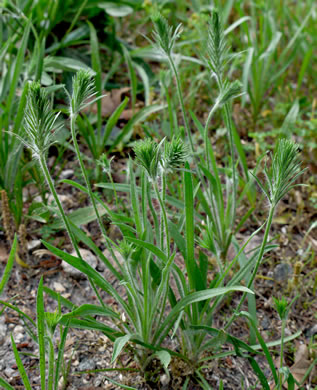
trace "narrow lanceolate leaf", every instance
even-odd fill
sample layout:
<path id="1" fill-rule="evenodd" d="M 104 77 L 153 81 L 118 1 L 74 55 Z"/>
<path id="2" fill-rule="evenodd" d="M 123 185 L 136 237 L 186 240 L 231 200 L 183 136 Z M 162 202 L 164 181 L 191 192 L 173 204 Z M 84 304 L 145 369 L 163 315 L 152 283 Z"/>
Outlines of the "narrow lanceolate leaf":
<path id="1" fill-rule="evenodd" d="M 12 112 L 13 106 L 13 100 L 15 96 L 19 79 L 24 62 L 25 53 L 29 36 L 31 23 L 30 20 L 26 25 L 22 39 L 20 42 L 20 48 L 19 48 L 16 61 L 12 81 L 11 79 L 10 92 L 8 98 L 6 101 L 6 107 L 7 107 L 9 112 L 8 112 L 6 128 L 8 128 L 9 120 Z"/>
<path id="2" fill-rule="evenodd" d="M 37 297 L 37 329 L 38 333 L 39 355 L 39 361 L 41 381 L 41 389 L 45 389 L 46 384 L 45 369 L 46 371 L 45 358 L 45 325 L 44 310 L 43 287 L 43 277 L 42 277 L 39 284 L 38 288 Z"/>
<path id="3" fill-rule="evenodd" d="M 155 354 L 161 362 L 166 369 L 167 369 L 169 365 L 171 360 L 171 356 L 167 351 L 163 350 L 161 351 L 159 351 Z"/>
<path id="4" fill-rule="evenodd" d="M 126 237 L 127 240 L 132 242 L 142 248 L 144 248 L 150 251 L 151 252 L 161 260 L 165 263 L 168 261 L 168 258 L 163 251 L 161 251 L 158 247 L 151 243 L 147 242 L 143 240 L 136 239 L 131 237 Z"/>
<path id="5" fill-rule="evenodd" d="M 247 292 L 245 293 L 255 294 L 251 290 L 245 287 L 241 286 L 232 286 L 230 287 L 225 287 L 212 289 L 208 289 L 196 292 L 189 294 L 180 300 L 178 302 L 173 308 L 169 314 L 166 318 L 160 329 L 159 333 L 164 330 L 165 327 L 169 325 L 169 324 L 178 314 L 182 310 L 186 307 L 193 303 L 203 301 L 214 298 L 218 296 L 221 296 L 230 292 L 236 291 Z"/>
<path id="6" fill-rule="evenodd" d="M 105 316 L 117 319 L 121 319 L 120 318 L 119 314 L 115 312 L 111 309 L 106 307 L 99 306 L 91 304 L 84 304 L 71 312 L 63 315 L 61 318 L 63 321 L 67 319 L 70 319 L 78 317 L 84 317 L 90 315 L 94 315 Z"/>
<path id="7" fill-rule="evenodd" d="M 0 386 L 2 386 L 4 390 L 15 390 L 15 388 L 13 387 L 0 376 Z"/>
<path id="8" fill-rule="evenodd" d="M 11 250 L 9 256 L 3 275 L 0 284 L 0 297 L 1 295 L 3 290 L 10 276 L 11 272 L 14 262 L 17 245 L 17 236 L 15 235 Z"/>
<path id="9" fill-rule="evenodd" d="M 53 390 L 54 372 L 54 365 L 55 361 L 54 350 L 54 346 L 52 341 L 51 338 L 47 338 L 49 349 L 48 368 L 47 388 L 47 390 Z"/>
<path id="10" fill-rule="evenodd" d="M 185 204 L 186 226 L 186 261 L 187 269 L 189 276 L 189 280 L 191 284 L 191 288 L 195 288 L 192 284 L 191 279 L 194 273 L 194 228 L 193 195 L 193 186 L 192 179 L 190 171 L 189 173 L 190 168 L 188 163 L 186 163 L 185 166 L 186 171 L 184 173 L 185 195 Z"/>
<path id="11" fill-rule="evenodd" d="M 64 350 L 67 336 L 69 328 L 69 320 L 63 330 L 62 335 L 60 342 L 58 351 L 58 355 L 55 368 L 55 375 L 54 390 L 58 390 L 58 386 L 59 380 L 60 370 L 64 356 Z"/>
<path id="12" fill-rule="evenodd" d="M 11 341 L 13 350 L 15 357 L 16 363 L 20 374 L 26 390 L 32 390 L 29 380 L 24 367 L 21 359 L 19 354 L 14 340 L 12 334 L 11 336 Z M 44 389 L 46 388 L 41 387 Z M 9 389 L 11 388 L 9 387 L 8 387 Z M 0 383 L 1 385 L 1 380 Z"/>
<path id="13" fill-rule="evenodd" d="M 98 286 L 112 295 L 116 300 L 124 309 L 131 317 L 131 310 L 129 307 L 109 282 L 99 273 L 88 264 L 84 261 L 61 250 L 55 247 L 44 241 L 42 242 L 47 248 L 49 250 L 54 254 L 72 266 L 80 271 L 88 277 L 92 279 L 96 284 Z"/>
<path id="14" fill-rule="evenodd" d="M 115 361 L 127 343 L 133 336 L 132 334 L 127 334 L 127 335 L 117 338 L 115 341 L 113 349 L 113 355 L 111 361 L 111 365 Z"/>

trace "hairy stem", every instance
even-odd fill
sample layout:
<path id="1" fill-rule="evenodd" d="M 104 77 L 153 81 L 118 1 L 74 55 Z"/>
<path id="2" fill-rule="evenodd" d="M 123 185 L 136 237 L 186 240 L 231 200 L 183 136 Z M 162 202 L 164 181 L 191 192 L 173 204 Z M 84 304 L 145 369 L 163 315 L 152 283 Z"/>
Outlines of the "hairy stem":
<path id="1" fill-rule="evenodd" d="M 256 264 L 253 271 L 247 286 L 249 288 L 252 286 L 262 259 L 264 254 L 265 249 L 268 239 L 268 237 L 272 222 L 274 213 L 275 211 L 275 207 L 273 204 L 270 209 L 269 214 L 267 221 L 264 235 L 262 243 L 257 259 Z M 237 314 L 239 312 L 244 301 L 248 293 L 244 292 L 238 305 L 236 310 Z M 224 328 L 225 330 L 228 329 L 234 320 L 236 316 L 234 313 Z"/>

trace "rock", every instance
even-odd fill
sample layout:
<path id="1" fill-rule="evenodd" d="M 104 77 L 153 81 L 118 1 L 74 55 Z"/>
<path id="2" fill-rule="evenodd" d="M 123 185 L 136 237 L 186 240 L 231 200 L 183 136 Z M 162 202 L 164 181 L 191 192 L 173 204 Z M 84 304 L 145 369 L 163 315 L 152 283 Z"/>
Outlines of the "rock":
<path id="1" fill-rule="evenodd" d="M 19 325 L 18 325 L 14 328 L 13 332 L 13 336 L 16 343 L 19 343 L 24 339 L 25 333 L 23 326 Z"/>
<path id="2" fill-rule="evenodd" d="M 65 169 L 67 170 L 63 170 L 60 176 L 61 179 L 67 179 L 71 178 L 74 174 L 74 170 L 70 169 Z"/>
<path id="3" fill-rule="evenodd" d="M 13 375 L 15 371 L 15 369 L 14 371 L 11 367 L 7 367 L 4 371 L 4 374 L 8 377 L 6 378 L 11 378 Z"/>
<path id="4" fill-rule="evenodd" d="M 115 264 L 115 262 L 112 257 L 112 255 L 108 249 L 105 249 L 103 252 L 104 256 L 113 264 Z M 124 260 L 121 254 L 118 250 L 114 250 L 113 252 L 120 264 L 123 264 L 124 262 Z"/>
<path id="5" fill-rule="evenodd" d="M 265 315 L 264 315 L 260 323 L 261 327 L 262 325 L 263 330 L 268 330 L 270 327 L 271 323 L 269 318 Z"/>
<path id="6" fill-rule="evenodd" d="M 279 283 L 286 282 L 289 278 L 292 273 L 292 268 L 289 264 L 285 263 L 281 263 L 276 266 L 273 273 L 274 280 Z"/>
<path id="7" fill-rule="evenodd" d="M 61 203 L 64 204 L 68 204 L 66 203 L 70 202 L 70 197 L 66 195 L 62 194 L 58 194 L 58 197 Z M 48 197 L 48 203 L 50 204 L 54 203 L 55 205 L 55 200 L 52 194 L 51 193 Z"/>
<path id="8" fill-rule="evenodd" d="M 98 263 L 97 260 L 96 256 L 86 249 L 79 249 L 79 250 L 84 261 L 89 264 L 92 268 L 96 268 Z M 78 270 L 64 261 L 62 263 L 63 270 L 76 278 L 84 277 L 84 275 Z M 77 257 L 77 255 L 75 251 L 74 250 L 71 254 L 71 255 Z"/>
<path id="9" fill-rule="evenodd" d="M 163 387 L 167 388 L 168 385 L 170 381 L 169 377 L 165 374 L 164 374 L 160 376 L 160 381 Z"/>
<path id="10" fill-rule="evenodd" d="M 53 287 L 56 292 L 61 293 L 65 292 L 66 290 L 62 284 L 58 282 L 54 282 Z"/>
<path id="11" fill-rule="evenodd" d="M 317 324 L 313 325 L 312 327 L 305 331 L 306 337 L 310 337 L 308 338 L 312 337 L 317 334 Z"/>
<path id="12" fill-rule="evenodd" d="M 96 364 L 94 360 L 90 359 L 86 359 L 84 356 L 84 360 L 83 360 L 79 363 L 78 368 L 79 371 L 94 370 L 96 368 Z"/>
<path id="13" fill-rule="evenodd" d="M 30 251 L 41 246 L 41 241 L 39 240 L 33 240 L 29 241 L 27 245 L 27 249 Z"/>
<path id="14" fill-rule="evenodd" d="M 0 319 L 0 346 L 1 344 L 1 340 L 3 340 L 3 338 L 4 338 L 6 334 L 7 326 L 4 322 L 4 316 L 1 316 Z"/>

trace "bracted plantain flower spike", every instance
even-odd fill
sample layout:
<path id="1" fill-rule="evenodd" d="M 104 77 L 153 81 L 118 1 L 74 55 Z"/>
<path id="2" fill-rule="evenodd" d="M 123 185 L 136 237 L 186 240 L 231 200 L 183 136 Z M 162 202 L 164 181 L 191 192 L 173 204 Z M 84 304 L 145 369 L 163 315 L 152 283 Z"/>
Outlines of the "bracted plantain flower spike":
<path id="1" fill-rule="evenodd" d="M 139 141 L 136 143 L 133 149 L 136 157 L 137 162 L 144 168 L 147 173 L 149 178 L 154 181 L 157 177 L 159 173 L 159 165 L 161 161 L 162 157 L 161 146 L 165 139 L 164 139 L 158 144 L 148 137 L 147 139 Z"/>
<path id="2" fill-rule="evenodd" d="M 188 147 L 184 143 L 179 137 L 174 137 L 170 142 L 166 142 L 164 146 L 164 153 L 162 161 L 163 168 L 166 172 L 170 172 L 178 168 L 184 164 L 189 155 Z"/>
<path id="3" fill-rule="evenodd" d="M 283 139 L 278 141 L 273 156 L 271 169 L 268 169 L 265 165 L 264 171 L 267 181 L 267 188 L 262 184 L 256 176 L 252 174 L 266 196 L 270 204 L 274 207 L 276 207 L 278 203 L 290 189 L 296 186 L 295 182 L 299 176 L 303 173 L 305 169 L 301 169 L 301 162 L 299 159 L 299 145 L 288 139 Z"/>
<path id="4" fill-rule="evenodd" d="M 62 125 L 61 123 L 57 124 L 56 121 L 60 113 L 55 114 L 51 107 L 50 101 L 46 90 L 40 86 L 39 82 L 32 82 L 29 87 L 29 91 L 27 99 L 26 113 L 24 119 L 24 129 L 27 136 L 27 140 L 15 134 L 24 144 L 24 145 L 32 150 L 34 154 L 34 157 L 38 158 L 46 152 L 52 144 L 56 143 L 56 139 L 55 135 L 56 131 L 60 129 Z"/>
<path id="5" fill-rule="evenodd" d="M 182 27 L 180 23 L 173 32 L 173 26 L 169 26 L 167 21 L 159 12 L 155 12 L 151 17 L 154 24 L 154 28 L 153 35 L 154 42 L 153 42 L 147 38 L 153 46 L 155 46 L 161 53 L 170 57 L 172 53 L 176 40 L 179 38 L 182 31 Z"/>
<path id="6" fill-rule="evenodd" d="M 91 99 L 96 96 L 95 84 L 94 80 L 93 75 L 90 71 L 86 70 L 79 70 L 73 78 L 72 81 L 73 90 L 70 99 L 70 112 L 71 116 L 77 115 L 80 111 L 88 105 L 92 103 Z"/>
<path id="7" fill-rule="evenodd" d="M 111 164 L 114 158 L 114 156 L 113 155 L 110 159 L 109 156 L 105 153 L 103 153 L 100 157 L 98 161 L 97 159 L 97 163 L 102 169 L 104 173 L 110 174 L 111 172 Z"/>
<path id="8" fill-rule="evenodd" d="M 221 23 L 218 12 L 214 11 L 212 16 L 212 20 L 209 26 L 208 32 L 207 55 L 208 55 L 207 62 L 211 70 L 216 76 L 218 81 L 222 79 L 223 72 L 229 58 L 228 53 L 229 50 Z"/>

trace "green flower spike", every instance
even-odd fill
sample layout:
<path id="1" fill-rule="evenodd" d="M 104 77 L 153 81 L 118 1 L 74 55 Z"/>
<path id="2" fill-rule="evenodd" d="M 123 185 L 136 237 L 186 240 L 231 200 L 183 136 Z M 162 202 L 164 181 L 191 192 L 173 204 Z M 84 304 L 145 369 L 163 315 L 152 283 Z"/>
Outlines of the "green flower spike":
<path id="1" fill-rule="evenodd" d="M 72 94 L 70 100 L 70 111 L 71 116 L 78 114 L 80 111 L 88 105 L 93 103 L 92 99 L 96 94 L 95 87 L 95 83 L 93 75 L 90 71 L 84 70 L 79 70 L 73 78 L 72 81 L 73 89 Z"/>
<path id="2" fill-rule="evenodd" d="M 55 114 L 51 107 L 50 101 L 46 90 L 40 86 L 39 82 L 33 82 L 30 84 L 27 102 L 26 111 L 24 121 L 24 128 L 27 140 L 15 134 L 24 144 L 27 147 L 31 149 L 34 154 L 34 157 L 38 158 L 46 152 L 52 144 L 56 142 L 55 132 L 60 129 L 62 125 L 61 123 L 57 124 L 56 121 L 60 113 Z"/>
<path id="3" fill-rule="evenodd" d="M 162 157 L 161 146 L 165 139 L 164 139 L 158 144 L 148 137 L 147 139 L 139 141 L 136 143 L 133 149 L 136 157 L 136 161 L 144 168 L 147 173 L 149 178 L 154 181 L 157 177 L 159 173 L 159 165 L 161 161 Z"/>
<path id="4" fill-rule="evenodd" d="M 265 165 L 264 171 L 267 181 L 267 189 L 254 174 L 253 176 L 266 196 L 270 204 L 274 207 L 276 207 L 278 203 L 290 189 L 296 186 L 295 182 L 300 175 L 305 171 L 301 167 L 301 162 L 299 159 L 299 145 L 288 139 L 283 139 L 278 142 L 275 151 L 274 150 L 272 165 L 270 171 Z"/>
<path id="5" fill-rule="evenodd" d="M 208 30 L 208 34 L 207 55 L 208 55 L 207 62 L 209 66 L 212 71 L 217 77 L 218 82 L 222 81 L 222 77 L 225 66 L 227 63 L 229 58 L 228 53 L 229 49 L 227 44 L 222 26 L 217 12 L 214 12 L 212 16 L 212 20 Z"/>
<path id="6" fill-rule="evenodd" d="M 166 142 L 164 146 L 164 150 L 163 161 L 162 160 L 164 170 L 167 172 L 171 172 L 175 169 L 177 169 L 184 164 L 189 155 L 188 147 L 184 143 L 184 142 L 177 137 L 172 139 L 171 142 Z"/>
<path id="7" fill-rule="evenodd" d="M 159 50 L 163 54 L 168 55 L 166 56 L 171 56 L 176 40 L 178 39 L 182 31 L 182 27 L 180 23 L 173 32 L 173 27 L 169 26 L 167 21 L 159 12 L 155 12 L 152 16 L 152 19 L 154 26 L 153 36 L 154 42 L 150 41 L 155 48 Z"/>

